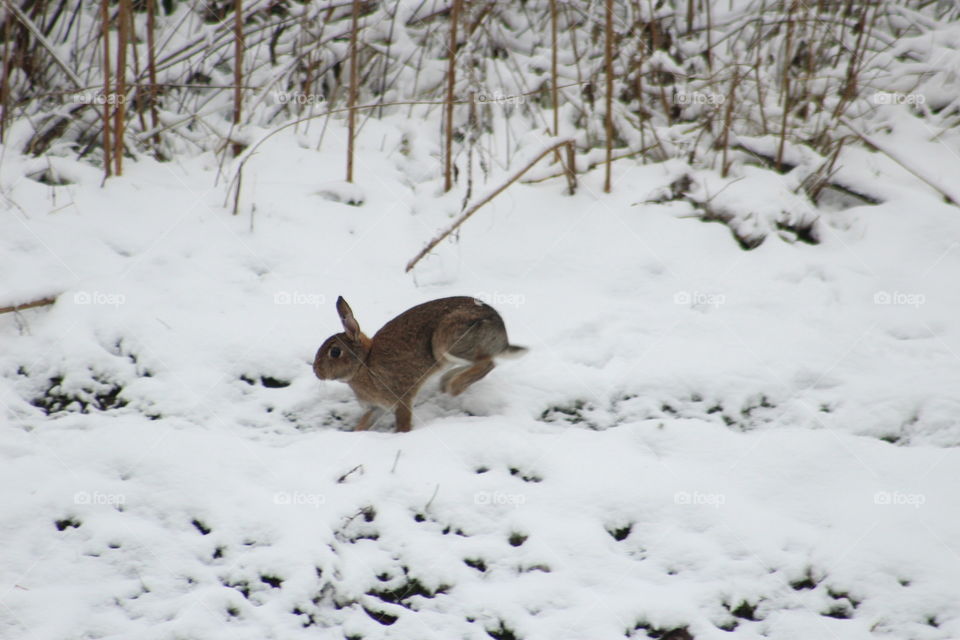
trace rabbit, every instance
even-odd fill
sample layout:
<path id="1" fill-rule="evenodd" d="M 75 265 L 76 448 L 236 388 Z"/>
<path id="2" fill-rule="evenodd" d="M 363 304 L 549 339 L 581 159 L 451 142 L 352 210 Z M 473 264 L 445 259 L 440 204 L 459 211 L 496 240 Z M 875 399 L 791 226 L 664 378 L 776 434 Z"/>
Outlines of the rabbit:
<path id="1" fill-rule="evenodd" d="M 494 358 L 523 355 L 528 349 L 509 344 L 503 320 L 495 309 L 475 298 L 463 296 L 438 299 L 414 306 L 388 322 L 371 339 L 362 332 L 349 305 L 341 295 L 335 304 L 345 332 L 329 337 L 317 351 L 313 366 L 314 373 L 320 380 L 338 380 L 348 384 L 359 401 L 368 408 L 354 429 L 360 431 L 368 429 L 385 409 L 394 411 L 397 432 L 406 432 L 411 429 L 413 402 L 420 388 L 432 376 L 447 368 L 441 379 L 441 390 L 456 396 L 489 373 L 495 367 Z"/>

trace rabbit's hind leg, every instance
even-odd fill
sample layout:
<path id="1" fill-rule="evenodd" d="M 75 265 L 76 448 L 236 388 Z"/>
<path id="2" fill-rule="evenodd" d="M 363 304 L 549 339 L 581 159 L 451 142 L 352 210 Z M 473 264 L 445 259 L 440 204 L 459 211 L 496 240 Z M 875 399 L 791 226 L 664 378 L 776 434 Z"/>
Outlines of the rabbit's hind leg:
<path id="1" fill-rule="evenodd" d="M 444 372 L 440 380 L 440 388 L 444 393 L 452 394 L 450 387 L 451 381 L 454 377 L 470 368 L 470 364 L 464 364 L 466 365 L 454 366 Z"/>
<path id="2" fill-rule="evenodd" d="M 464 391 L 471 385 L 486 376 L 495 366 L 492 358 L 486 357 L 475 362 L 469 366 L 456 368 L 444 374 L 441 383 L 443 390 L 451 395 L 456 396 L 460 394 Z"/>
<path id="3" fill-rule="evenodd" d="M 450 313 L 439 323 L 432 337 L 432 349 L 435 359 L 439 362 L 445 360 L 458 364 L 473 363 L 487 357 L 504 351 L 509 344 L 501 318 L 491 310 L 489 314 L 473 306 L 455 313 Z M 478 313 L 485 314 L 480 317 L 470 317 Z"/>

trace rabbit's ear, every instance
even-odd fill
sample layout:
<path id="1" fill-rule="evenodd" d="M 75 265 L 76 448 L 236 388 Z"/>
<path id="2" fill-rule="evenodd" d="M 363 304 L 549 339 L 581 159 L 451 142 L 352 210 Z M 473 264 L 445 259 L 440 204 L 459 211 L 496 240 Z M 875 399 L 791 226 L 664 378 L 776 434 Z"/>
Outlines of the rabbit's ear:
<path id="1" fill-rule="evenodd" d="M 345 331 L 350 339 L 355 340 L 359 340 L 361 333 L 359 326 L 348 303 L 347 303 L 341 295 L 336 302 L 336 307 L 342 322 Z"/>

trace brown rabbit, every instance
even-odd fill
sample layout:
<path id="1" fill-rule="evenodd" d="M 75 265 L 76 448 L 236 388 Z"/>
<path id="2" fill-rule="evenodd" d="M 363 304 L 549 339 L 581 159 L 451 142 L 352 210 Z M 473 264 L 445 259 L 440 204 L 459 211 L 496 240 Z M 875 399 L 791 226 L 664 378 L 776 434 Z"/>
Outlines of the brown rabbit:
<path id="1" fill-rule="evenodd" d="M 336 306 L 345 331 L 328 338 L 318 350 L 312 368 L 320 380 L 339 380 L 347 383 L 361 403 L 369 407 L 355 429 L 367 430 L 383 410 L 394 410 L 397 431 L 407 432 L 411 427 L 413 401 L 420 388 L 432 375 L 452 366 L 441 378 L 441 388 L 455 397 L 495 368 L 494 358 L 523 354 L 527 349 L 509 344 L 503 320 L 495 309 L 475 298 L 462 296 L 434 300 L 413 307 L 388 322 L 371 339 L 362 333 L 350 307 L 342 297 L 338 298 Z"/>

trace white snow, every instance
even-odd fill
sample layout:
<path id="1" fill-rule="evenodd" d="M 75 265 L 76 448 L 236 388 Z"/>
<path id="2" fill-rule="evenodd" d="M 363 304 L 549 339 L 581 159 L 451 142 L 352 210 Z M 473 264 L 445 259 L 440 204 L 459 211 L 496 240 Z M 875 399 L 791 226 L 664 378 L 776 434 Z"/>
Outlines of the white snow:
<path id="1" fill-rule="evenodd" d="M 0 638 L 522 638 L 526 640 L 643 637 L 685 627 L 694 638 L 960 638 L 960 335 L 955 317 L 960 306 L 960 214 L 915 178 L 882 158 L 852 176 L 873 175 L 886 203 L 837 211 L 810 208 L 787 177 L 745 167 L 727 180 L 692 169 L 694 199 L 752 215 L 767 240 L 744 252 L 723 224 L 697 221 L 690 201 L 649 202 L 683 171 L 681 164 L 616 163 L 612 195 L 601 195 L 601 171 L 582 176 L 578 195 L 567 197 L 563 179 L 510 187 L 407 275 L 402 267 L 459 209 L 462 192 L 438 197 L 432 129 L 389 120 L 368 122 L 359 143 L 356 186 L 342 183 L 343 134 L 333 125 L 318 152 L 319 131 L 279 134 L 264 143 L 245 168 L 240 214 L 232 217 L 226 182 L 213 156 L 127 163 L 126 175 L 101 187 L 97 170 L 59 158 L 53 166 L 71 184 L 50 187 L 29 177 L 45 167 L 8 153 L 1 164 L 0 307 L 57 294 L 55 305 L 0 316 L 1 503 Z M 340 326 L 332 303 L 343 294 L 368 333 L 415 303 L 446 295 L 473 294 L 500 309 L 513 342 L 531 348 L 454 400 L 429 387 L 421 397 L 411 434 L 349 431 L 362 411 L 345 385 L 315 380 L 310 368 L 315 348 Z M 815 223 L 820 244 L 791 243 L 778 236 L 775 223 L 783 213 Z"/>

